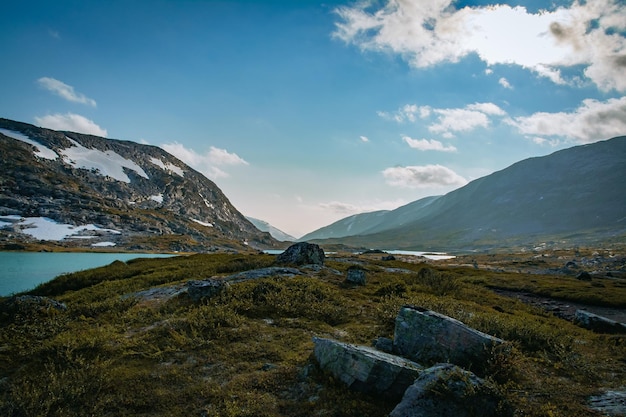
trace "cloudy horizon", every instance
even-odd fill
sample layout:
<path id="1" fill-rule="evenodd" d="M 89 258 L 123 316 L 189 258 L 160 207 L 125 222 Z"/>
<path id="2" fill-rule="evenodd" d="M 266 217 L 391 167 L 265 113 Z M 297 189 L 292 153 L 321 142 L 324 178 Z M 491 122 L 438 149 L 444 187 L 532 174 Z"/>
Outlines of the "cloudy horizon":
<path id="1" fill-rule="evenodd" d="M 626 134 L 626 6 L 620 0 L 554 1 L 549 7 L 533 0 L 488 4 L 481 1 L 423 0 L 262 2 L 195 3 L 161 2 L 54 3 L 26 0 L 5 5 L 0 40 L 6 63 L 0 71 L 6 83 L 0 116 L 56 129 L 158 145 L 213 180 L 242 214 L 264 220 L 296 238 L 356 212 L 392 209 L 430 195 L 441 195 L 525 158 L 545 155 L 561 149 Z"/>

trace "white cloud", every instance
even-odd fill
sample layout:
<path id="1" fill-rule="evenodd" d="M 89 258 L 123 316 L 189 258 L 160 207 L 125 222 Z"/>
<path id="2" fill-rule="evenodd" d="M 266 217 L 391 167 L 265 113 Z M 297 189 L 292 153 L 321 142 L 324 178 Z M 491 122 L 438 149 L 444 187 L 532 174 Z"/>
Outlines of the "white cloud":
<path id="1" fill-rule="evenodd" d="M 41 117 L 35 117 L 36 123 L 43 127 L 55 130 L 69 131 L 86 134 L 91 134 L 96 136 L 107 137 L 107 130 L 102 128 L 92 121 L 80 115 L 72 113 L 65 114 L 58 114 L 48 115 Z"/>
<path id="2" fill-rule="evenodd" d="M 96 108 L 96 101 L 92 99 L 87 97 L 83 94 L 75 92 L 73 87 L 62 82 L 56 79 L 48 77 L 42 77 L 37 80 L 40 86 L 65 99 L 69 101 L 86 104 Z"/>
<path id="3" fill-rule="evenodd" d="M 392 113 L 380 111 L 376 113 L 384 119 L 399 122 L 397 123 L 402 123 L 406 121 L 413 122 L 417 121 L 417 117 L 424 119 L 431 115 L 431 108 L 428 106 L 418 106 L 414 104 L 407 104 Z"/>
<path id="4" fill-rule="evenodd" d="M 472 53 L 476 53 L 487 65 L 502 64 L 514 64 L 528 69 L 557 83 L 566 83 L 559 69 L 581 65 L 586 67 L 584 74 L 603 90 L 626 91 L 626 37 L 622 36 L 626 28 L 626 10 L 621 0 L 600 0 L 574 1 L 570 6 L 530 13 L 522 6 L 513 7 L 504 4 L 456 9 L 454 0 L 388 0 L 384 7 L 370 11 L 371 2 L 360 2 L 351 7 L 343 6 L 334 10 L 340 19 L 332 36 L 355 45 L 363 50 L 388 51 L 400 55 L 414 67 L 423 68 L 446 62 L 455 62 Z"/>
<path id="5" fill-rule="evenodd" d="M 432 133 L 440 134 L 446 138 L 450 138 L 454 137 L 454 132 L 465 132 L 473 130 L 480 127 L 487 128 L 491 123 L 491 116 L 505 116 L 506 112 L 498 106 L 492 103 L 476 103 L 470 104 L 462 108 L 452 108 L 448 109 L 440 108 L 433 108 L 429 106 L 419 106 L 415 104 L 407 104 L 396 111 L 392 113 L 379 111 L 378 115 L 384 119 L 402 123 L 406 121 L 415 122 L 417 118 L 426 119 L 435 116 L 437 121 L 430 124 L 428 128 Z"/>
<path id="6" fill-rule="evenodd" d="M 192 149 L 186 147 L 182 144 L 175 142 L 176 143 L 164 144 L 160 146 L 169 153 L 175 156 L 193 168 L 202 173 L 209 178 L 213 179 L 229 177 L 229 174 L 219 167 L 221 166 L 228 165 L 247 165 L 249 163 L 234 153 L 231 153 L 226 150 L 211 146 L 207 153 L 202 154 Z"/>
<path id="7" fill-rule="evenodd" d="M 609 99 L 604 102 L 592 99 L 583 100 L 582 104 L 577 109 L 570 113 L 562 112 L 552 113 L 538 112 L 526 117 L 516 117 L 506 121 L 515 127 L 523 134 L 535 137 L 534 142 L 542 142 L 543 137 L 562 138 L 582 143 L 588 143 L 626 134 L 626 96 L 616 99 Z"/>
<path id="8" fill-rule="evenodd" d="M 373 201 L 357 204 L 357 205 L 350 203 L 335 201 L 323 203 L 319 203 L 318 207 L 326 211 L 330 211 L 334 213 L 344 216 L 360 213 L 372 212 L 382 210 L 392 210 L 409 203 L 404 200 L 395 200 L 393 201 Z"/>
<path id="9" fill-rule="evenodd" d="M 414 139 L 407 136 L 403 136 L 402 140 L 408 144 L 411 148 L 420 150 L 421 151 L 428 151 L 430 150 L 446 152 L 453 152 L 457 151 L 456 147 L 452 146 L 444 146 L 441 142 L 436 140 L 420 139 Z"/>
<path id="10" fill-rule="evenodd" d="M 509 82 L 506 78 L 502 77 L 497 82 L 503 87 L 507 89 L 513 89 L 512 85 Z"/>
<path id="11" fill-rule="evenodd" d="M 365 143 L 366 143 L 370 142 L 369 138 L 365 136 L 360 136 L 360 140 Z"/>
<path id="12" fill-rule="evenodd" d="M 231 153 L 224 149 L 218 148 L 211 146 L 208 154 L 208 158 L 210 162 L 216 165 L 249 165 L 248 162 L 243 159 L 236 154 L 235 153 Z"/>
<path id="13" fill-rule="evenodd" d="M 463 186 L 468 182 L 462 177 L 449 168 L 439 165 L 426 165 L 424 166 L 401 166 L 388 168 L 381 172 L 389 185 L 405 188 L 422 188 L 434 187 Z"/>

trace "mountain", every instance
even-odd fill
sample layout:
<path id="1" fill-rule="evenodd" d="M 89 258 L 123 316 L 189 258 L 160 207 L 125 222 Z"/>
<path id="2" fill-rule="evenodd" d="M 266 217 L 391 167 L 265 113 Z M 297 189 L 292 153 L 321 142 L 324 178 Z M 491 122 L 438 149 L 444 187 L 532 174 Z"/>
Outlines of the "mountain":
<path id="1" fill-rule="evenodd" d="M 307 241 L 317 239 L 339 238 L 356 235 L 370 234 L 401 226 L 417 220 L 427 213 L 425 209 L 440 196 L 431 196 L 413 202 L 392 211 L 388 210 L 382 210 L 373 212 L 356 214 L 345 218 L 310 233 L 299 239 L 301 241 Z"/>
<path id="2" fill-rule="evenodd" d="M 355 246 L 391 249 L 442 250 L 464 250 L 534 244 L 550 241 L 557 241 L 571 244 L 615 241 L 624 243 L 626 238 L 626 138 L 622 136 L 608 140 L 558 151 L 548 156 L 526 159 L 507 168 L 471 182 L 465 186 L 440 197 L 422 199 L 389 212 L 378 212 L 352 216 L 309 234 L 305 238 L 321 243 L 338 243 Z M 345 235 L 351 221 L 358 225 L 350 236 Z M 338 237 L 330 240 L 332 232 Z"/>
<path id="3" fill-rule="evenodd" d="M 55 131 L 0 118 L 0 151 L 3 156 L 0 163 L 0 243 L 31 242 L 39 240 L 57 241 L 60 246 L 78 247 L 113 246 L 121 249 L 150 250 L 208 251 L 229 248 L 233 249 L 274 247 L 277 242 L 267 233 L 260 231 L 232 205 L 217 185 L 159 147 L 70 132 Z"/>
<path id="4" fill-rule="evenodd" d="M 286 242 L 293 242 L 297 240 L 296 238 L 286 233 L 266 222 L 262 220 L 257 219 L 250 217 L 246 217 L 255 227 L 264 232 L 268 232 L 274 238 L 279 241 Z"/>

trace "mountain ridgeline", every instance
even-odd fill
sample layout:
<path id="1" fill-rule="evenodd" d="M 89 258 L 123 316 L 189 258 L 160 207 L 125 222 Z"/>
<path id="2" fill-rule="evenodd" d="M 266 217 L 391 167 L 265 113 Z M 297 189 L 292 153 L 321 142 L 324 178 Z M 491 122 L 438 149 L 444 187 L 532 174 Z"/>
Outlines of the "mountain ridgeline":
<path id="1" fill-rule="evenodd" d="M 360 214 L 348 217 L 304 236 L 301 240 L 385 249 L 444 250 L 467 250 L 532 245 L 549 242 L 571 244 L 598 244 L 624 241 L 626 233 L 626 137 L 622 136 L 608 140 L 562 150 L 547 156 L 527 159 L 514 164 L 507 168 L 471 182 L 465 186 L 442 196 L 424 198 L 394 210 Z"/>
<path id="2" fill-rule="evenodd" d="M 260 231 L 236 209 L 214 183 L 159 147 L 77 133 L 55 131 L 5 119 L 0 119 L 0 198 L 0 238 L 6 242 L 28 241 L 29 219 L 42 218 L 73 227 L 88 225 L 96 226 L 70 239 L 61 239 L 64 246 L 81 247 L 93 245 L 99 241 L 121 249 L 199 251 L 215 250 L 227 248 L 240 249 L 247 247 L 266 248 L 275 246 L 277 242 L 267 233 Z"/>

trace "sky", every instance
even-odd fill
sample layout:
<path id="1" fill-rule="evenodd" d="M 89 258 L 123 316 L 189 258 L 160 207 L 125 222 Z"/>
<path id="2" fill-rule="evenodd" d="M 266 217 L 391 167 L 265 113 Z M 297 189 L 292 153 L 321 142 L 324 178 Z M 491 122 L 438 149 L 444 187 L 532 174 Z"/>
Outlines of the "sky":
<path id="1" fill-rule="evenodd" d="M 354 213 L 393 209 L 426 196 L 441 195 L 526 158 L 546 155 L 564 148 L 626 135 L 626 3 L 622 0 L 553 1 L 515 0 L 509 2 L 460 0 L 298 1 L 109 0 L 47 1 L 22 0 L 3 3 L 0 15 L 0 116 L 57 130 L 67 130 L 160 146 L 214 181 L 242 214 L 266 221 L 296 238 Z"/>

